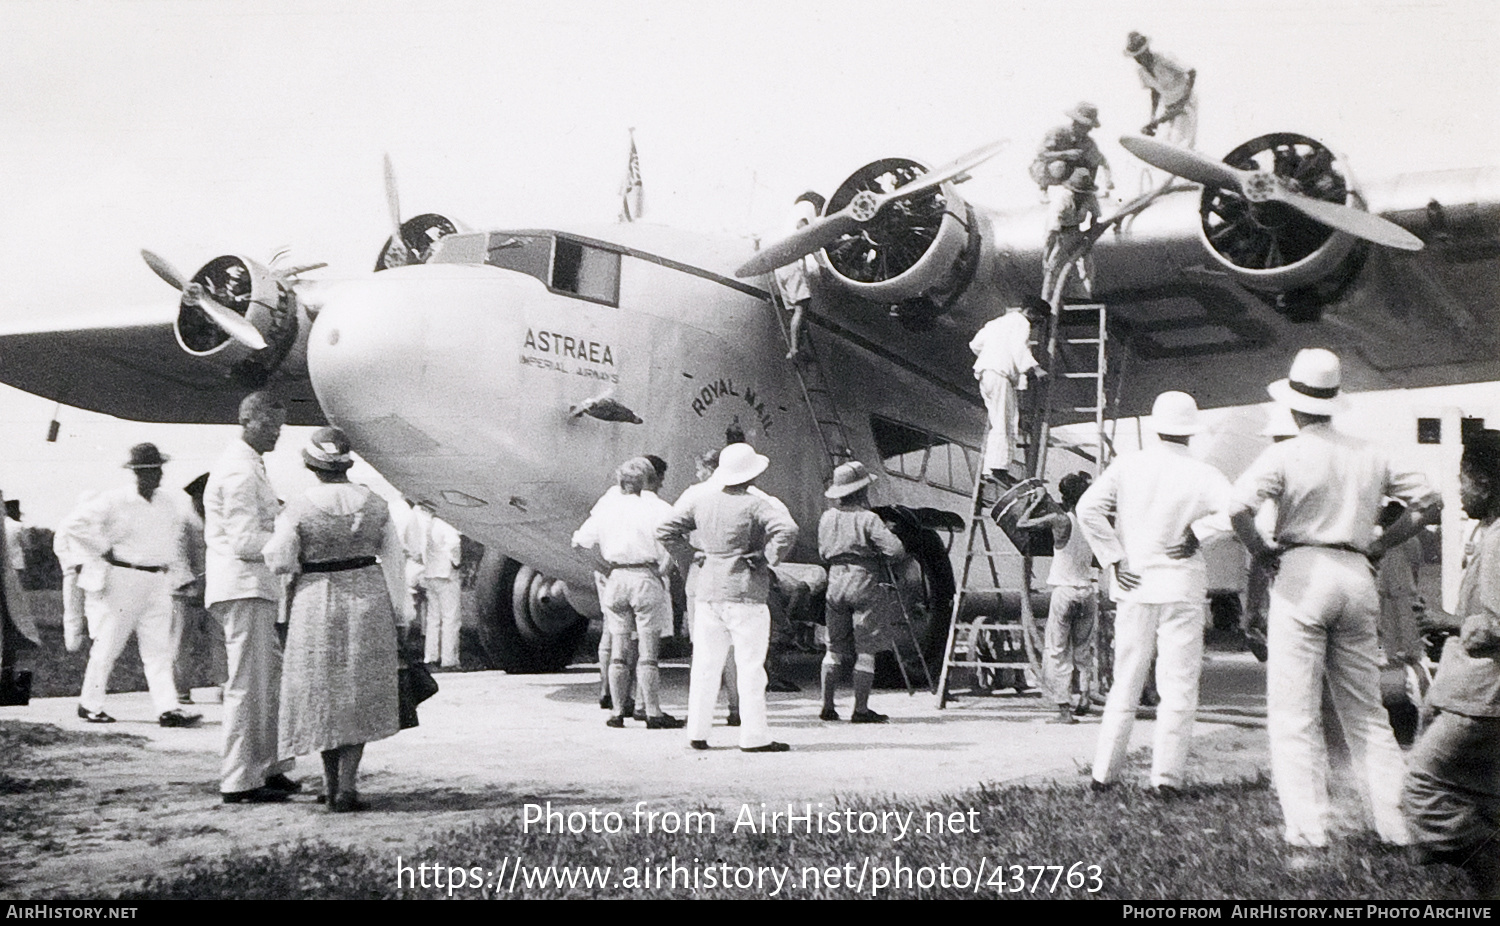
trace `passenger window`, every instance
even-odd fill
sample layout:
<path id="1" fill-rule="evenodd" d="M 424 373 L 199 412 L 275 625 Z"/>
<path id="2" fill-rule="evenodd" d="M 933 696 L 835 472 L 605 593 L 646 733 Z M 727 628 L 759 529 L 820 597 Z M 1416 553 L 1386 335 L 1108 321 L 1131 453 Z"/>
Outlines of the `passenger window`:
<path id="1" fill-rule="evenodd" d="M 930 439 L 926 432 L 876 416 L 871 416 L 872 432 L 886 472 L 895 475 L 920 481 Z"/>
<path id="2" fill-rule="evenodd" d="M 963 494 L 971 493 L 978 470 L 979 454 L 977 450 L 919 428 L 871 415 L 872 433 L 886 472 L 892 475 L 919 481 L 924 480 L 935 487 Z"/>

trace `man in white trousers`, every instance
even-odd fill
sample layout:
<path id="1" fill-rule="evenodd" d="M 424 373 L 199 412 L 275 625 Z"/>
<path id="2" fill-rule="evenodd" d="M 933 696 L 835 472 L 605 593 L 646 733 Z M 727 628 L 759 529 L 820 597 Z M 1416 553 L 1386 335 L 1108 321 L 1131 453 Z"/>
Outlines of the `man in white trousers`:
<path id="1" fill-rule="evenodd" d="M 1154 447 L 1117 458 L 1077 502 L 1078 522 L 1101 567 L 1113 573 L 1112 598 L 1116 600 L 1114 682 L 1106 701 L 1093 770 L 1092 786 L 1098 791 L 1114 785 L 1124 763 L 1136 711 L 1153 656 L 1157 659 L 1156 679 L 1161 701 L 1157 709 L 1150 785 L 1165 797 L 1182 789 L 1198 696 L 1206 616 L 1206 568 L 1198 543 L 1229 528 L 1224 516 L 1231 486 L 1216 468 L 1189 455 L 1189 438 L 1199 430 L 1198 409 L 1190 394 L 1169 391 L 1156 397 L 1150 421 L 1160 440 Z"/>
<path id="2" fill-rule="evenodd" d="M 149 690 L 161 727 L 191 727 L 202 718 L 178 709 L 173 670 L 175 650 L 171 636 L 171 590 L 175 579 L 183 572 L 177 542 L 182 520 L 181 510 L 159 490 L 167 458 L 150 442 L 134 446 L 125 467 L 133 471 L 135 485 L 88 496 L 58 529 L 67 537 L 66 547 L 86 566 L 80 585 L 97 620 L 78 708 L 78 716 L 89 723 L 112 723 L 115 719 L 103 711 L 108 679 L 119 656 L 132 634 L 136 636 Z"/>
<path id="3" fill-rule="evenodd" d="M 688 538 L 692 533 L 704 556 L 697 582 L 687 727 L 692 748 L 707 749 L 713 709 L 729 647 L 734 647 L 742 724 L 739 739 L 742 752 L 787 752 L 789 745 L 771 740 L 767 721 L 765 694 L 767 675 L 764 664 L 769 642 L 770 616 L 767 600 L 772 570 L 794 546 L 799 531 L 784 505 L 770 496 L 751 490 L 753 482 L 767 467 L 770 460 L 745 443 L 734 443 L 721 450 L 718 469 L 706 484 L 711 487 L 679 500 L 670 517 L 657 529 L 657 538 L 685 569 L 694 552 Z"/>
<path id="4" fill-rule="evenodd" d="M 425 593 L 426 606 L 424 612 L 425 662 L 447 668 L 458 668 L 460 663 L 459 636 L 461 621 L 461 584 L 458 568 L 461 562 L 462 538 L 457 530 L 437 517 L 428 503 L 419 503 L 413 508 L 403 544 L 419 567 L 416 582 Z"/>
<path id="5" fill-rule="evenodd" d="M 1267 706 L 1273 781 L 1283 810 L 1286 843 L 1312 851 L 1328 845 L 1331 808 L 1327 788 L 1328 767 L 1320 708 L 1325 680 L 1348 743 L 1353 775 L 1366 784 L 1378 836 L 1389 845 L 1408 844 L 1409 834 L 1399 805 L 1405 763 L 1381 702 L 1377 650 L 1379 599 L 1372 561 L 1412 536 L 1442 502 L 1417 470 L 1395 464 L 1384 452 L 1333 429 L 1331 417 L 1343 407 L 1340 360 L 1326 349 L 1306 349 L 1296 354 L 1288 377 L 1267 387 L 1272 397 L 1290 409 L 1299 430 L 1295 438 L 1267 447 L 1236 482 L 1230 509 L 1234 530 L 1257 561 L 1275 565 L 1268 615 Z M 1269 543 L 1255 527 L 1255 515 L 1265 501 L 1276 503 L 1274 539 Z M 1408 511 L 1377 536 L 1376 525 L 1388 497 L 1404 502 Z"/>
<path id="6" fill-rule="evenodd" d="M 1030 349 L 1031 324 L 1028 316 L 1043 311 L 1040 305 L 1030 302 L 1026 308 L 1013 307 L 981 328 L 968 346 L 976 358 L 973 370 L 988 412 L 989 426 L 983 465 L 1004 488 L 1014 484 L 1015 479 L 1009 472 L 1013 454 L 1020 441 L 1019 391 L 1025 389 L 1027 374 L 1035 370 L 1039 376 L 1043 373 Z"/>
<path id="7" fill-rule="evenodd" d="M 282 801 L 301 787 L 286 777 L 293 761 L 278 762 L 278 723 L 282 649 L 275 630 L 280 586 L 263 561 L 262 550 L 271 538 L 280 504 L 267 477 L 262 456 L 276 447 L 286 411 L 268 393 L 256 392 L 243 399 L 238 413 L 242 431 L 212 467 L 204 496 L 206 553 L 205 604 L 224 628 L 229 673 L 224 694 L 225 745 L 220 790 L 224 803 L 264 803 Z"/>

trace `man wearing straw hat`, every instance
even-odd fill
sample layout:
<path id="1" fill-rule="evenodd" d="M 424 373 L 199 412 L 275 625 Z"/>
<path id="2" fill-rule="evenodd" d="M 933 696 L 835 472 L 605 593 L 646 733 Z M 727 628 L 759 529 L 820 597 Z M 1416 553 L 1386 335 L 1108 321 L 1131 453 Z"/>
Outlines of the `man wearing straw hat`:
<path id="1" fill-rule="evenodd" d="M 1155 399 L 1150 421 L 1160 440 L 1154 447 L 1117 458 L 1082 496 L 1076 507 L 1078 522 L 1100 565 L 1113 573 L 1112 597 L 1118 603 L 1115 626 L 1115 679 L 1106 701 L 1093 770 L 1094 790 L 1111 787 L 1124 764 L 1135 713 L 1153 656 L 1157 659 L 1156 678 L 1160 699 L 1155 726 L 1150 784 L 1165 797 L 1182 788 L 1198 698 L 1206 609 L 1206 564 L 1198 549 L 1200 541 L 1228 528 L 1214 523 L 1223 517 L 1231 486 L 1216 468 L 1189 455 L 1188 440 L 1200 429 L 1196 400 L 1182 392 L 1164 392 Z"/>
<path id="2" fill-rule="evenodd" d="M 656 536 L 686 570 L 694 549 L 687 539 L 692 532 L 704 555 L 697 582 L 687 727 L 692 748 L 709 749 L 707 738 L 724 663 L 731 645 L 735 655 L 741 715 L 740 747 L 743 752 L 785 752 L 789 745 L 771 740 L 767 722 L 765 694 L 767 676 L 764 664 L 769 641 L 770 615 L 767 602 L 772 570 L 794 546 L 799 529 L 779 500 L 749 491 L 753 482 L 767 467 L 770 460 L 745 443 L 733 443 L 720 452 L 719 465 L 705 489 L 679 501 L 671 516 L 657 528 Z"/>
<path id="3" fill-rule="evenodd" d="M 1379 603 L 1372 560 L 1412 536 L 1442 502 L 1419 472 L 1397 465 L 1379 450 L 1333 429 L 1330 417 L 1343 408 L 1340 358 L 1325 349 L 1304 349 L 1295 356 L 1289 376 L 1268 386 L 1271 396 L 1290 410 L 1299 430 L 1296 438 L 1267 447 L 1236 482 L 1230 512 L 1234 529 L 1254 558 L 1277 564 L 1268 613 L 1267 710 L 1273 778 L 1284 815 L 1286 841 L 1293 846 L 1317 849 L 1327 846 L 1330 809 L 1320 707 L 1325 680 L 1348 741 L 1354 774 L 1366 784 L 1379 837 L 1391 845 L 1410 841 L 1399 804 L 1404 762 L 1381 704 L 1376 640 Z M 1269 544 L 1255 527 L 1255 513 L 1267 499 L 1276 503 L 1275 537 Z M 1404 503 L 1408 511 L 1377 537 L 1376 525 L 1388 496 Z"/>
<path id="4" fill-rule="evenodd" d="M 895 605 L 884 564 L 905 555 L 903 544 L 869 507 L 868 486 L 877 478 L 856 460 L 836 467 L 831 486 L 823 493 L 837 505 L 823 512 L 818 529 L 819 555 L 828 565 L 828 589 L 826 599 L 827 649 L 821 667 L 822 695 L 821 721 L 839 720 L 834 703 L 838 676 L 849 662 L 853 662 L 854 708 L 850 718 L 852 723 L 885 723 L 889 717 L 869 709 L 869 699 L 874 680 L 876 651 L 887 648 L 887 609 Z"/>
<path id="5" fill-rule="evenodd" d="M 178 709 L 173 667 L 171 583 L 183 572 L 178 544 L 182 521 L 181 511 L 159 490 L 167 457 L 151 442 L 134 445 L 124 466 L 132 471 L 136 486 L 100 493 L 87 499 L 58 528 L 68 537 L 70 547 L 87 563 L 79 582 L 98 620 L 80 697 L 78 716 L 89 723 L 112 723 L 115 719 L 103 711 L 107 683 L 115 663 L 132 634 L 136 636 L 149 690 L 161 727 L 188 727 L 196 725 L 202 717 Z"/>

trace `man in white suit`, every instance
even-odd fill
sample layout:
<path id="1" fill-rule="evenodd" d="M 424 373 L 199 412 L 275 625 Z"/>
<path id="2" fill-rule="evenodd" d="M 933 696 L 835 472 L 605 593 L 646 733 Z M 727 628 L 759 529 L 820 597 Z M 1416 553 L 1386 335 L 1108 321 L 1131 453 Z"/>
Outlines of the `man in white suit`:
<path id="1" fill-rule="evenodd" d="M 266 393 L 256 392 L 243 399 L 238 413 L 243 432 L 212 467 L 205 493 L 206 590 L 204 603 L 224 628 L 229 674 L 224 696 L 225 741 L 221 791 L 225 803 L 263 803 L 284 800 L 301 786 L 285 777 L 292 762 L 277 762 L 279 698 L 282 650 L 275 632 L 279 584 L 263 562 L 262 550 L 272 535 L 279 504 L 265 471 L 262 455 L 274 448 L 285 419 L 285 410 Z"/>

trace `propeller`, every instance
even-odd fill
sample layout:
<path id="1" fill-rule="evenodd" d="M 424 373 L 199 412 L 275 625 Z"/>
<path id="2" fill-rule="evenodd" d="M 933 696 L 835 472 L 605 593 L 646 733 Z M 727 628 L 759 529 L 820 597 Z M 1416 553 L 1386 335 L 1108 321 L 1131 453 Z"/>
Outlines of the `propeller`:
<path id="1" fill-rule="evenodd" d="M 402 236 L 402 224 L 397 184 L 391 160 L 388 153 L 383 157 L 387 203 L 392 224 L 392 248 L 387 258 L 387 266 L 402 266 L 411 262 L 409 253 Z"/>
<path id="2" fill-rule="evenodd" d="M 755 254 L 751 259 L 735 271 L 736 276 L 742 278 L 763 274 L 823 248 L 854 232 L 873 219 L 890 204 L 932 192 L 945 183 L 963 178 L 972 169 L 995 155 L 1008 144 L 1008 140 L 1000 140 L 970 151 L 944 166 L 922 175 L 888 193 L 861 191 L 842 209 L 833 215 L 820 217 Z"/>
<path id="3" fill-rule="evenodd" d="M 1419 238 L 1392 222 L 1362 210 L 1306 195 L 1291 188 L 1284 179 L 1269 171 L 1243 170 L 1196 152 L 1143 136 L 1126 135 L 1120 138 L 1121 146 L 1151 166 L 1207 187 L 1227 189 L 1238 193 L 1251 203 L 1280 202 L 1314 220 L 1337 230 L 1378 244 L 1410 251 L 1420 250 L 1425 246 Z"/>
<path id="4" fill-rule="evenodd" d="M 167 283 L 183 293 L 184 301 L 198 308 L 231 338 L 253 350 L 264 350 L 268 345 L 259 330 L 242 316 L 213 299 L 200 284 L 188 280 L 175 267 L 159 256 L 148 250 L 142 249 L 142 257 L 150 268 Z"/>

